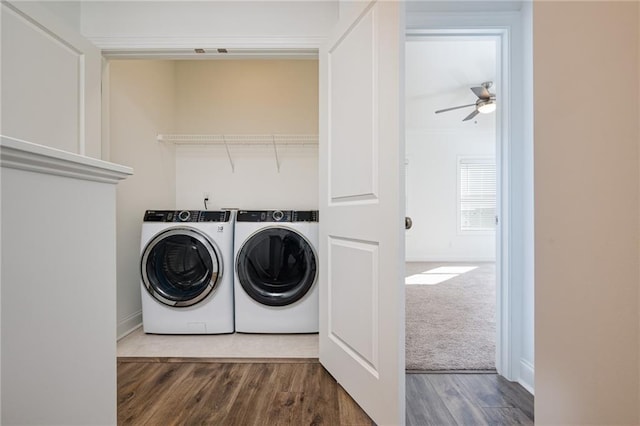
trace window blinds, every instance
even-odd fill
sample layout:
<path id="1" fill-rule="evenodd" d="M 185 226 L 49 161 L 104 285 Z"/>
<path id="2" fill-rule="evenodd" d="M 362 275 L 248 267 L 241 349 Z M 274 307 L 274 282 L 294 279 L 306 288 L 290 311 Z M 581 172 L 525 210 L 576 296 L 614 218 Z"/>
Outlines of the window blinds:
<path id="1" fill-rule="evenodd" d="M 465 231 L 493 230 L 495 226 L 496 204 L 496 169 L 494 160 L 487 158 L 460 158 L 459 163 L 459 179 L 460 189 L 459 196 L 460 230 Z"/>

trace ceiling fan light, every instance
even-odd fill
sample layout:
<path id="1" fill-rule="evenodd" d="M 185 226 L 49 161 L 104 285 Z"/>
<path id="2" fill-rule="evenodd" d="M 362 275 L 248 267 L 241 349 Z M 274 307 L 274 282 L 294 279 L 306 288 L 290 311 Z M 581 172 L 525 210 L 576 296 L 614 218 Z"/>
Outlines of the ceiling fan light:
<path id="1" fill-rule="evenodd" d="M 484 103 L 483 103 L 477 107 L 477 110 L 481 113 L 487 114 L 488 113 L 494 112 L 496 109 L 496 103 L 493 101 L 489 101 Z"/>

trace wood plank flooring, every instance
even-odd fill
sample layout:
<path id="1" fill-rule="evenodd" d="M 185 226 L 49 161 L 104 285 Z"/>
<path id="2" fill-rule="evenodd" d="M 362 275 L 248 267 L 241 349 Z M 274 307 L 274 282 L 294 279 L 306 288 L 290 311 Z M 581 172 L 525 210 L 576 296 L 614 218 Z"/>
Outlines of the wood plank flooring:
<path id="1" fill-rule="evenodd" d="M 268 359 L 249 362 L 221 362 L 213 359 L 141 358 L 118 358 L 118 425 L 125 425 L 333 425 L 374 425 L 372 421 L 316 360 L 294 360 L 290 362 L 272 362 Z M 509 382 L 495 374 L 406 374 L 406 424 L 410 426 L 481 425 L 533 425 L 533 396 L 518 384 Z"/>
<path id="2" fill-rule="evenodd" d="M 407 404 L 406 408 L 407 424 L 412 426 L 445 425 L 534 425 L 534 397 L 517 383 L 512 383 L 495 374 L 407 374 L 406 379 Z"/>
<path id="3" fill-rule="evenodd" d="M 249 363 L 193 362 L 194 360 L 166 362 L 145 362 L 118 359 L 118 425 L 125 425 L 351 425 L 373 425 L 372 421 L 317 361 L 286 363 L 257 362 Z"/>

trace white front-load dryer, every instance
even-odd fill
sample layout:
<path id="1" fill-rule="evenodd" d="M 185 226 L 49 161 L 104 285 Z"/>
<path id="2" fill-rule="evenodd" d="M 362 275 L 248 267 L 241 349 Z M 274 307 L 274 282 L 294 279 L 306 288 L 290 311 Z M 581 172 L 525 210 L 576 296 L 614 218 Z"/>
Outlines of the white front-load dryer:
<path id="1" fill-rule="evenodd" d="M 246 211 L 237 212 L 234 241 L 235 265 L 234 288 L 236 331 L 248 333 L 317 333 L 319 329 L 318 261 L 317 256 L 318 238 L 318 211 L 270 211 L 266 210 Z"/>
<path id="2" fill-rule="evenodd" d="M 231 211 L 188 211 L 148 210 L 145 214 L 142 228 L 140 265 L 143 326 L 145 333 L 164 334 L 218 334 L 234 332 L 233 277 L 233 245 L 234 219 Z"/>

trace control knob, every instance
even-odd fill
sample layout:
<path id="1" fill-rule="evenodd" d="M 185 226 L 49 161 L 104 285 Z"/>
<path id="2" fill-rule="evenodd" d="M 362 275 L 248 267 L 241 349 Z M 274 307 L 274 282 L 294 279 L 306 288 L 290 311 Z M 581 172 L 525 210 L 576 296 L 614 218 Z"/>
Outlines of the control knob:
<path id="1" fill-rule="evenodd" d="M 183 222 L 188 221 L 191 215 L 191 212 L 189 211 L 181 211 L 178 215 L 178 219 Z"/>
<path id="2" fill-rule="evenodd" d="M 279 211 L 274 211 L 272 214 L 272 216 L 275 221 L 279 221 L 283 219 L 284 215 L 284 213 L 283 212 L 278 210 Z"/>

